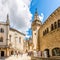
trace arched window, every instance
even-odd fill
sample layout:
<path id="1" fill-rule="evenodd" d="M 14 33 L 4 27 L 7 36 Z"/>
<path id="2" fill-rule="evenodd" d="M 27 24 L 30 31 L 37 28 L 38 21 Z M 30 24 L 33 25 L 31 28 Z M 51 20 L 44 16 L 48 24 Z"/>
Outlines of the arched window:
<path id="1" fill-rule="evenodd" d="M 60 20 L 58 20 L 58 27 L 60 27 Z"/>
<path id="2" fill-rule="evenodd" d="M 55 56 L 60 56 L 60 48 L 56 48 L 52 49 L 52 55 Z"/>
<path id="3" fill-rule="evenodd" d="M 54 22 L 54 27 L 56 30 L 57 26 L 57 22 Z"/>
<path id="4" fill-rule="evenodd" d="M 51 26 L 51 31 L 54 30 L 54 27 L 52 23 Z"/>
<path id="5" fill-rule="evenodd" d="M 47 29 L 44 30 L 46 31 L 43 31 L 43 36 L 49 32 L 49 31 L 48 27 Z"/>
<path id="6" fill-rule="evenodd" d="M 0 42 L 3 42 L 3 37 L 0 37 Z"/>
<path id="7" fill-rule="evenodd" d="M 4 31 L 3 27 L 2 29 L 1 27 L 0 32 L 3 33 Z"/>

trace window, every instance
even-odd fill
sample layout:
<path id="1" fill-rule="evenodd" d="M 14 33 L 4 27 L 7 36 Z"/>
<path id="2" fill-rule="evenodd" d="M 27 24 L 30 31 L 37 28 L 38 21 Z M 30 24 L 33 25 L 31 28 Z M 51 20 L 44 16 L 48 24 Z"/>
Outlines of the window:
<path id="1" fill-rule="evenodd" d="M 45 31 L 45 35 L 47 33 L 46 29 Z"/>
<path id="2" fill-rule="evenodd" d="M 54 30 L 53 24 L 51 24 L 51 31 Z"/>
<path id="3" fill-rule="evenodd" d="M 19 39 L 19 43 L 21 43 L 21 36 Z"/>
<path id="4" fill-rule="evenodd" d="M 45 31 L 43 31 L 43 37 L 45 35 Z"/>
<path id="5" fill-rule="evenodd" d="M 0 32 L 2 32 L 3 34 L 4 30 L 3 27 L 2 29 L 1 27 Z"/>
<path id="6" fill-rule="evenodd" d="M 54 23 L 54 27 L 56 30 L 57 26 L 57 23 L 55 21 Z"/>
<path id="7" fill-rule="evenodd" d="M 36 36 L 36 33 L 35 34 Z"/>
<path id="8" fill-rule="evenodd" d="M 48 27 L 47 29 L 44 30 L 46 31 L 43 31 L 43 36 L 49 32 L 49 31 Z"/>
<path id="9" fill-rule="evenodd" d="M 11 41 L 11 35 L 9 35 L 10 43 Z"/>
<path id="10" fill-rule="evenodd" d="M 47 32 L 48 34 L 49 30 L 47 27 Z"/>
<path id="11" fill-rule="evenodd" d="M 60 27 L 60 20 L 58 20 L 58 27 Z"/>
<path id="12" fill-rule="evenodd" d="M 3 42 L 3 37 L 0 37 L 0 42 Z"/>

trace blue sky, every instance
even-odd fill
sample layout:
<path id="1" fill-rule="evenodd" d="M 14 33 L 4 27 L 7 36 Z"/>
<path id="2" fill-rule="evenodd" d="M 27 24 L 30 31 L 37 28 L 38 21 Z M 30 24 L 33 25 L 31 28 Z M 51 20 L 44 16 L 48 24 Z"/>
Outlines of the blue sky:
<path id="1" fill-rule="evenodd" d="M 23 33 L 26 34 L 27 37 L 32 36 L 32 32 L 30 26 L 31 28 L 31 24 L 34 19 L 32 18 L 34 18 L 34 14 L 36 9 L 36 7 L 41 21 L 44 22 L 49 16 L 52 12 L 60 6 L 60 0 L 6 0 L 8 1 L 4 0 L 0 0 L 0 21 L 6 21 L 6 17 L 8 13 L 9 15 L 10 26 L 13 28 L 14 28 Z"/>
<path id="2" fill-rule="evenodd" d="M 36 9 L 36 7 L 39 15 L 42 13 L 43 13 L 44 17 L 42 22 L 44 22 L 49 16 L 52 12 L 60 6 L 60 0 L 32 0 L 30 7 L 30 10 L 32 14 L 34 15 Z M 31 29 L 29 29 L 28 34 L 30 37 L 32 33 L 30 32 L 32 32 Z M 33 20 L 33 16 L 34 17 L 33 15 L 32 20 Z"/>

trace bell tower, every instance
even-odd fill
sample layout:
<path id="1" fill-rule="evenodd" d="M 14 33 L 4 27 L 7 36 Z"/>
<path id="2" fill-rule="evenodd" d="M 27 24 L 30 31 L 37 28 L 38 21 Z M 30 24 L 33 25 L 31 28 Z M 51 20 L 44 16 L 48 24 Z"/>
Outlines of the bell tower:
<path id="1" fill-rule="evenodd" d="M 36 9 L 34 17 L 34 21 L 33 21 L 31 26 L 32 28 L 32 34 L 33 46 L 33 50 L 38 51 L 38 46 L 39 48 L 38 43 L 38 34 L 39 28 L 40 28 L 42 24 L 39 18 L 38 14 L 37 9 Z"/>
<path id="2" fill-rule="evenodd" d="M 7 14 L 6 26 L 6 38 L 7 36 L 6 41 L 6 45 L 8 46 L 9 34 L 10 24 L 9 19 L 9 15 Z"/>

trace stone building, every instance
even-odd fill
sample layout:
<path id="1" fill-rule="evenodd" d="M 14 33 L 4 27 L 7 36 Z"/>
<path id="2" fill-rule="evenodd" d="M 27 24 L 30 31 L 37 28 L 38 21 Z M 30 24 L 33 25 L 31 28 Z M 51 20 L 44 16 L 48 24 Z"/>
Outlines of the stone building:
<path id="1" fill-rule="evenodd" d="M 33 45 L 31 37 L 25 40 L 24 41 L 24 47 L 25 53 L 26 51 L 29 52 L 33 50 L 33 46 L 31 45 Z"/>
<path id="2" fill-rule="evenodd" d="M 40 51 L 44 52 L 45 51 L 48 56 L 60 56 L 60 7 L 56 9 L 47 19 L 42 25 L 41 22 L 38 18 L 38 14 L 36 12 L 35 14 L 34 21 L 32 23 L 32 35 L 34 48 L 33 49 L 37 50 L 35 51 Z M 39 30 L 38 28 L 39 26 Z"/>
<path id="3" fill-rule="evenodd" d="M 17 29 L 10 28 L 9 16 L 7 14 L 7 21 L 5 22 L 0 22 L 0 57 L 2 57 L 9 56 L 13 54 L 17 51 L 22 52 L 24 49 L 24 42 L 25 34 L 22 33 L 16 30 Z"/>

